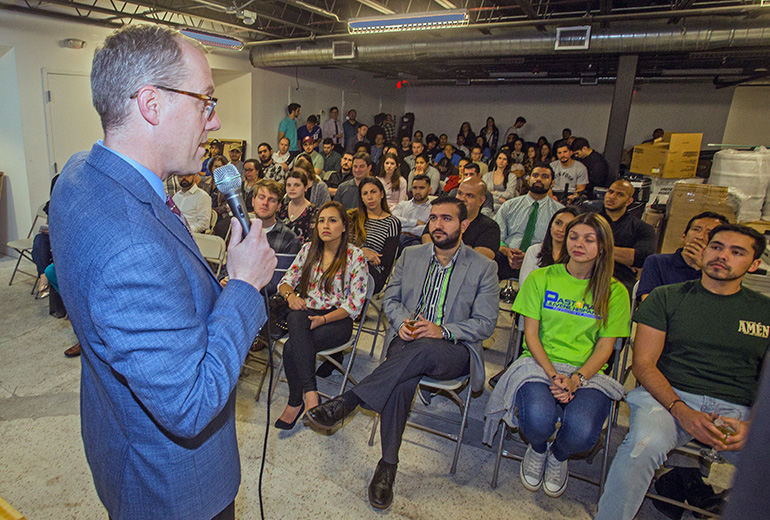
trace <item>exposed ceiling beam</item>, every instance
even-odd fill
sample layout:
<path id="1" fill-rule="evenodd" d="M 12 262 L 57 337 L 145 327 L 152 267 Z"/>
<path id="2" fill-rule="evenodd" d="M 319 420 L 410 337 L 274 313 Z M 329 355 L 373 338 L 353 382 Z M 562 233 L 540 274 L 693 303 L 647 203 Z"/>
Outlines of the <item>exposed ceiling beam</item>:
<path id="1" fill-rule="evenodd" d="M 72 15 L 39 9 L 33 8 L 27 8 L 19 6 L 0 3 L 0 9 L 6 10 L 19 13 L 75 22 L 91 25 L 112 28 L 120 28 L 123 24 L 92 18 L 86 16 Z"/>
<path id="2" fill-rule="evenodd" d="M 262 12 L 255 11 L 257 16 L 279 24 L 296 28 L 311 33 L 315 32 L 315 30 L 303 25 L 292 22 L 276 17 L 265 14 Z M 208 0 L 191 0 L 194 2 L 220 12 L 227 12 L 227 6 L 222 5 Z M 154 2 L 145 2 L 130 0 L 131 2 L 152 7 L 158 7 Z M 330 33 L 327 31 L 317 31 L 326 34 Z M 243 27 L 249 29 L 245 26 L 241 26 Z"/>
<path id="3" fill-rule="evenodd" d="M 674 11 L 685 11 L 691 8 L 694 3 L 694 0 L 678 0 L 674 8 Z M 667 23 L 672 24 L 678 23 L 681 17 L 672 17 Z"/>

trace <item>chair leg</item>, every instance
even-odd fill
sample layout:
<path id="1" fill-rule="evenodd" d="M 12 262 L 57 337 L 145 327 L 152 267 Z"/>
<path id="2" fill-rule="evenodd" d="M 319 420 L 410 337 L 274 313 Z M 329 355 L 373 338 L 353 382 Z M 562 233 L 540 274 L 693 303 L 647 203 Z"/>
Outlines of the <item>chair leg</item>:
<path id="1" fill-rule="evenodd" d="M 379 414 L 375 414 L 375 415 L 372 426 L 370 437 L 368 443 L 369 447 L 373 446 L 376 433 L 377 427 L 379 423 Z"/>
<path id="2" fill-rule="evenodd" d="M 467 395 L 464 404 L 460 428 L 453 460 L 450 472 L 453 476 L 455 474 L 460 451 L 463 441 L 469 411 L 471 396 L 471 389 L 470 383 L 466 389 Z"/>
<path id="3" fill-rule="evenodd" d="M 9 286 L 11 286 L 16 273 L 17 273 L 20 263 L 24 255 L 20 253 L 19 257 L 12 273 L 11 280 L 10 278 Z"/>
<path id="4" fill-rule="evenodd" d="M 506 432 L 505 423 L 501 420 L 498 426 L 498 434 L 499 438 L 495 462 L 491 484 L 492 489 L 497 489 L 498 480 L 498 476 L 504 447 L 504 443 Z"/>
<path id="5" fill-rule="evenodd" d="M 383 313 L 383 309 L 381 306 L 377 316 L 374 336 L 372 341 L 370 353 L 369 352 L 370 357 L 373 357 L 374 352 L 377 339 L 379 334 L 379 330 L 382 319 Z"/>
<path id="6" fill-rule="evenodd" d="M 283 357 L 284 356 L 280 355 L 280 360 L 277 368 L 274 375 L 272 384 L 272 388 L 269 397 L 270 402 L 272 402 L 274 393 L 276 389 L 278 383 L 280 379 L 281 372 L 283 368 Z M 274 355 L 276 352 L 274 349 Z"/>
<path id="7" fill-rule="evenodd" d="M 608 470 L 610 445 L 613 422 L 614 421 L 610 420 L 607 427 L 605 437 L 605 443 L 599 483 L 599 498 L 603 494 L 604 486 L 606 481 Z M 614 399 L 611 403 L 611 410 L 610 417 L 617 414 L 618 403 Z"/>

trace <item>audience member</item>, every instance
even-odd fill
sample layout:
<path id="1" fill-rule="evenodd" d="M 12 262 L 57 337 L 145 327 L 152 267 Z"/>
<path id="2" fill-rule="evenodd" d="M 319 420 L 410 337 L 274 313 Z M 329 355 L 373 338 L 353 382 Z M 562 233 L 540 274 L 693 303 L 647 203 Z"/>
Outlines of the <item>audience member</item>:
<path id="1" fill-rule="evenodd" d="M 770 327 L 770 299 L 740 285 L 745 274 L 757 270 L 766 244 L 765 238 L 754 229 L 734 224 L 723 224 L 711 230 L 709 243 L 703 251 L 701 278 L 655 288 L 640 306 L 633 316 L 638 325 L 634 345 L 633 372 L 640 386 L 627 393 L 630 410 L 629 432 L 614 457 L 599 505 L 597 520 L 614 519 L 631 519 L 636 515 L 656 470 L 665 462 L 669 451 L 695 439 L 719 451 L 730 460 L 735 460 L 735 452 L 743 448 L 750 426 L 750 410 L 757 392 L 762 364 L 767 352 Z M 718 428 L 720 424 L 736 433 L 728 435 Z"/>
<path id="2" fill-rule="evenodd" d="M 174 204 L 180 210 L 188 225 L 190 232 L 195 233 L 202 233 L 209 229 L 211 220 L 212 202 L 211 197 L 196 185 L 196 174 L 190 174 L 188 175 L 180 176 L 179 182 L 182 189 L 174 195 L 172 199 Z"/>
<path id="3" fill-rule="evenodd" d="M 374 143 L 377 134 L 382 132 L 383 136 L 383 143 L 385 139 L 385 133 L 382 124 L 385 119 L 385 113 L 379 113 L 374 116 L 373 120 L 373 124 L 368 129 L 366 135 L 367 139 L 370 143 Z"/>
<path id="4" fill-rule="evenodd" d="M 572 136 L 572 132 L 570 128 L 563 128 L 561 136 L 561 140 L 568 141 L 571 136 Z"/>
<path id="5" fill-rule="evenodd" d="M 335 199 L 335 197 L 339 186 L 346 181 L 353 179 L 352 167 L 353 161 L 353 153 L 345 151 L 340 160 L 340 170 L 336 172 L 332 172 L 326 180 L 330 196 Z"/>
<path id="6" fill-rule="evenodd" d="M 255 159 L 249 159 L 244 162 L 244 177 L 241 188 L 242 193 L 247 210 L 249 213 L 253 212 L 252 200 L 254 193 L 253 191 L 256 184 L 262 177 L 262 173 L 260 167 L 260 162 Z"/>
<path id="7" fill-rule="evenodd" d="M 500 228 L 501 240 L 499 252 L 495 258 L 498 265 L 498 274 L 500 279 L 507 279 L 517 277 L 526 251 L 532 244 L 543 242 L 551 217 L 563 206 L 547 195 L 553 183 L 553 172 L 548 164 L 540 164 L 533 169 L 530 179 L 530 189 L 528 193 L 505 202 L 496 214 L 494 219 Z"/>
<path id="8" fill-rule="evenodd" d="M 357 131 L 356 139 L 354 142 L 354 153 L 356 148 L 360 143 L 364 143 L 370 147 L 373 140 L 368 140 L 368 135 L 369 127 L 363 123 L 358 126 Z"/>
<path id="9" fill-rule="evenodd" d="M 463 234 L 463 243 L 489 259 L 493 259 L 498 251 L 500 242 L 500 229 L 496 222 L 480 212 L 487 195 L 486 185 L 478 175 L 472 175 L 463 180 L 457 188 L 457 197 L 467 208 L 469 225 Z"/>
<path id="10" fill-rule="evenodd" d="M 491 218 L 494 214 L 493 194 L 487 190 L 485 185 L 485 189 L 480 201 L 481 205 L 481 212 L 485 215 Z M 471 177 L 476 177 L 483 182 L 481 174 L 477 164 L 475 163 L 468 163 L 463 168 L 463 173 L 460 182 Z M 448 194 L 451 196 L 458 197 L 458 193 L 459 183 L 458 188 L 452 189 Z M 469 216 L 472 212 L 469 207 Z M 425 232 L 427 235 L 427 230 Z"/>
<path id="11" fill-rule="evenodd" d="M 422 153 L 415 158 L 415 168 L 411 171 L 406 185 L 410 187 L 415 176 L 420 175 L 425 175 L 429 177 L 431 182 L 431 190 L 430 194 L 433 195 L 437 194 L 440 187 L 440 174 L 438 170 L 432 166 L 430 166 L 430 161 L 429 157 L 426 153 Z"/>
<path id="12" fill-rule="evenodd" d="M 337 151 L 338 155 L 344 147 L 344 137 L 342 124 L 338 121 L 339 113 L 338 107 L 334 106 L 329 109 L 329 119 L 322 124 L 322 135 L 324 139 L 331 139 L 333 148 Z"/>
<path id="13" fill-rule="evenodd" d="M 381 414 L 382 455 L 368 489 L 369 502 L 377 509 L 385 509 L 391 506 L 400 445 L 414 395 L 421 377 L 426 376 L 436 379 L 450 379 L 471 373 L 471 388 L 478 392 L 484 384 L 484 371 L 482 341 L 493 334 L 498 314 L 498 288 L 494 263 L 462 245 L 461 237 L 467 226 L 465 206 L 456 199 L 444 198 L 433 201 L 430 216 L 431 236 L 433 243 L 405 249 L 398 262 L 386 291 L 383 308 L 395 338 L 389 345 L 387 359 L 352 389 L 308 412 L 309 421 L 318 428 L 331 431 L 360 405 Z"/>
<path id="14" fill-rule="evenodd" d="M 205 175 L 210 175 L 211 171 L 208 167 L 210 162 L 213 157 L 218 156 L 223 154 L 223 147 L 222 143 L 218 140 L 214 138 L 209 145 L 208 153 L 208 157 L 202 162 L 202 167 L 201 172 Z"/>
<path id="15" fill-rule="evenodd" d="M 359 141 L 354 145 L 353 150 L 353 154 L 355 155 L 359 153 L 364 153 L 370 156 L 371 147 L 369 143 L 364 141 Z"/>
<path id="16" fill-rule="evenodd" d="M 372 166 L 371 157 L 366 153 L 360 152 L 353 155 L 352 166 L 352 172 L 353 178 L 343 182 L 339 185 L 335 194 L 334 200 L 341 203 L 348 211 L 358 207 L 359 193 L 359 185 L 364 178 L 371 175 Z"/>
<path id="17" fill-rule="evenodd" d="M 475 144 L 471 149 L 470 157 L 473 162 L 479 166 L 481 176 L 488 174 L 488 166 L 482 158 L 483 148 L 480 144 Z"/>
<path id="18" fill-rule="evenodd" d="M 461 124 L 461 126 L 457 136 L 462 135 L 465 145 L 470 146 L 475 143 L 476 136 L 472 130 L 470 123 L 466 121 Z"/>
<path id="19" fill-rule="evenodd" d="M 456 146 L 454 147 L 457 151 L 458 154 L 464 157 L 470 154 L 470 150 L 468 146 L 472 145 L 474 142 L 467 143 L 467 147 L 465 138 L 462 134 L 458 134 L 456 141 Z"/>
<path id="20" fill-rule="evenodd" d="M 335 144 L 332 138 L 325 138 L 322 145 L 323 153 L 323 168 L 324 176 L 327 177 L 332 173 L 341 171 L 341 157 L 335 148 Z"/>
<path id="21" fill-rule="evenodd" d="M 542 487 L 547 496 L 554 498 L 563 495 L 568 482 L 568 460 L 572 455 L 590 450 L 597 442 L 610 409 L 611 399 L 621 399 L 625 392 L 621 384 L 600 372 L 612 353 L 616 338 L 629 335 L 630 303 L 623 285 L 612 278 L 613 244 L 611 231 L 606 220 L 593 212 L 575 217 L 566 227 L 566 247 L 562 248 L 556 264 L 535 270 L 522 285 L 512 308 L 524 316 L 524 351 L 502 377 L 494 389 L 487 406 L 486 441 L 491 441 L 500 419 L 518 427 L 529 444 L 520 466 L 520 480 L 525 489 L 535 493 Z"/>
<path id="22" fill-rule="evenodd" d="M 226 165 L 228 162 L 224 156 L 220 155 L 212 158 L 209 164 L 210 175 L 200 184 L 210 193 L 211 209 L 216 212 L 218 216 L 217 221 L 213 229 L 213 233 L 226 241 L 232 218 L 229 206 L 225 196 L 221 194 L 213 180 L 213 171 L 222 166 Z"/>
<path id="23" fill-rule="evenodd" d="M 289 397 L 287 405 L 275 424 L 278 429 L 291 430 L 306 407 L 313 408 L 320 403 L 315 376 L 315 363 L 317 352 L 340 345 L 349 340 L 353 329 L 353 319 L 360 314 L 365 304 L 368 280 L 365 257 L 361 250 L 348 242 L 350 228 L 344 207 L 336 202 L 328 202 L 320 209 L 312 236 L 312 240 L 304 245 L 281 281 L 278 290 L 288 303 L 290 310 L 287 320 L 290 335 L 283 349 L 284 368 L 289 387 Z"/>
<path id="24" fill-rule="evenodd" d="M 552 152 L 550 144 L 547 141 L 542 144 L 538 146 L 539 152 L 539 156 L 536 162 L 540 162 L 550 164 L 556 159 Z"/>
<path id="25" fill-rule="evenodd" d="M 520 271 L 519 280 L 520 287 L 522 285 L 531 272 L 538 268 L 545 267 L 555 264 L 561 253 L 566 233 L 566 227 L 575 217 L 579 216 L 582 212 L 577 206 L 567 206 L 558 210 L 553 216 L 550 221 L 542 243 L 534 244 L 529 247 L 525 254 Z"/>
<path id="26" fill-rule="evenodd" d="M 284 179 L 286 174 L 290 169 L 291 164 L 293 157 L 292 152 L 289 151 L 290 141 L 288 137 L 284 137 L 279 140 L 278 150 L 272 154 L 273 161 L 284 169 Z"/>
<path id="27" fill-rule="evenodd" d="M 479 146 L 482 151 L 480 160 L 487 164 L 491 161 L 493 151 L 486 145 L 482 136 L 477 136 L 475 144 Z"/>
<path id="28" fill-rule="evenodd" d="M 424 144 L 420 141 L 414 140 L 411 145 L 411 155 L 405 157 L 404 162 L 410 167 L 410 171 L 414 169 L 415 165 L 416 157 L 423 153 L 424 149 Z"/>
<path id="29" fill-rule="evenodd" d="M 285 182 L 286 174 L 286 170 L 285 163 L 279 164 L 275 159 L 275 155 L 272 150 L 271 146 L 268 143 L 264 142 L 258 145 L 258 154 L 261 164 L 262 178 L 271 179 L 283 184 Z M 281 139 L 285 146 L 288 146 L 288 139 Z"/>
<path id="30" fill-rule="evenodd" d="M 401 228 L 400 220 L 392 215 L 389 208 L 382 183 L 376 177 L 365 177 L 358 186 L 359 194 L 357 208 L 349 211 L 349 215 L 351 226 L 351 242 L 362 249 L 368 261 L 369 271 L 375 281 L 374 294 L 380 292 L 390 274 L 396 256 Z"/>
<path id="31" fill-rule="evenodd" d="M 487 185 L 487 189 L 493 194 L 494 211 L 497 212 L 503 203 L 517 196 L 519 184 L 516 174 L 511 172 L 512 163 L 511 158 L 507 151 L 503 150 L 496 155 L 494 168 L 487 173 L 483 179 Z"/>
<path id="32" fill-rule="evenodd" d="M 35 287 L 37 298 L 45 298 L 50 292 L 50 287 L 44 270 L 53 262 L 53 257 L 50 244 L 50 236 L 48 230 L 48 225 L 41 226 L 39 231 L 33 239 L 32 258 L 35 264 L 38 277 Z M 67 164 L 73 163 L 69 166 L 74 167 L 82 164 L 87 156 L 87 152 L 78 152 L 69 159 Z M 59 177 L 59 173 L 52 178 L 49 194 L 52 194 L 55 185 Z M 48 216 L 50 203 L 50 199 L 43 208 L 44 213 Z"/>
<path id="33" fill-rule="evenodd" d="M 276 253 L 285 254 L 295 254 L 299 252 L 302 242 L 297 235 L 278 218 L 277 214 L 286 191 L 281 184 L 271 179 L 261 179 L 256 183 L 252 203 L 256 217 L 261 220 L 262 228 L 266 233 L 267 239 L 270 246 Z M 276 285 L 267 284 L 268 294 L 274 293 L 277 289 Z"/>
<path id="34" fill-rule="evenodd" d="M 722 215 L 714 212 L 707 211 L 696 215 L 690 219 L 682 235 L 683 247 L 678 248 L 674 253 L 666 254 L 652 254 L 645 259 L 642 270 L 637 291 L 637 299 L 644 300 L 656 287 L 701 278 L 701 264 L 703 252 L 707 244 L 710 232 L 719 225 L 729 223 L 728 219 Z"/>
<path id="35" fill-rule="evenodd" d="M 455 148 L 452 144 L 448 143 L 442 148 L 442 151 L 435 156 L 434 162 L 437 163 L 445 157 L 449 159 L 454 166 L 458 166 L 461 156 L 455 152 Z"/>
<path id="36" fill-rule="evenodd" d="M 564 194 L 563 200 L 570 202 L 575 201 L 583 195 L 588 184 L 588 173 L 586 167 L 581 162 L 573 160 L 572 151 L 566 141 L 560 141 L 554 144 L 558 159 L 550 164 L 554 172 L 554 180 L 553 191 L 560 194 Z"/>
<path id="37" fill-rule="evenodd" d="M 491 150 L 496 150 L 498 146 L 499 135 L 499 131 L 495 124 L 495 121 L 493 117 L 488 117 L 486 121 L 485 127 L 477 134 L 481 137 L 483 137 L 485 146 Z"/>
<path id="38" fill-rule="evenodd" d="M 385 137 L 384 133 L 380 130 L 374 134 L 374 144 L 371 148 L 370 154 L 372 159 L 372 163 L 378 163 L 383 153 L 385 142 Z"/>
<path id="39" fill-rule="evenodd" d="M 604 198 L 604 207 L 600 214 L 606 218 L 612 228 L 615 244 L 615 263 L 614 276 L 625 285 L 630 294 L 636 281 L 636 270 L 642 267 L 646 258 L 655 252 L 656 245 L 654 228 L 628 213 L 627 208 L 633 202 L 634 188 L 628 180 L 622 179 L 613 183 L 608 190 Z"/>
<path id="40" fill-rule="evenodd" d="M 311 161 L 316 175 L 320 175 L 323 171 L 324 163 L 324 157 L 315 150 L 315 142 L 313 136 L 305 136 L 302 140 L 302 147 L 303 151 L 302 154 Z M 292 166 L 296 168 L 296 161 Z"/>
<path id="41" fill-rule="evenodd" d="M 513 148 L 510 154 L 512 159 L 513 163 L 518 164 L 523 164 L 525 157 L 523 149 L 524 145 L 524 141 L 520 138 L 516 138 L 513 143 Z"/>
<path id="42" fill-rule="evenodd" d="M 298 139 L 300 143 L 304 143 L 307 137 L 311 137 L 313 142 L 316 146 L 322 140 L 322 130 L 318 123 L 318 118 L 312 114 L 306 118 L 306 124 L 298 128 Z"/>
<path id="43" fill-rule="evenodd" d="M 413 143 L 414 142 L 420 142 L 422 143 L 424 139 L 424 135 L 422 131 L 418 130 L 417 129 L 414 133 Z"/>
<path id="44" fill-rule="evenodd" d="M 524 168 L 524 178 L 528 179 L 531 174 L 533 168 L 538 162 L 538 157 L 537 148 L 534 146 L 530 145 L 526 147 L 524 161 L 521 163 Z"/>
<path id="45" fill-rule="evenodd" d="M 297 157 L 294 162 L 294 169 L 299 169 L 305 172 L 307 178 L 307 182 L 305 194 L 305 198 L 316 207 L 320 207 L 331 199 L 328 188 L 325 182 L 316 174 L 314 166 L 304 154 Z"/>
<path id="46" fill-rule="evenodd" d="M 611 183 L 611 176 L 608 163 L 603 156 L 591 148 L 587 139 L 578 137 L 574 139 L 570 146 L 571 150 L 581 163 L 586 167 L 588 176 L 588 185 L 586 189 L 586 194 L 590 200 L 594 197 L 593 187 L 599 187 L 608 188 Z"/>
<path id="47" fill-rule="evenodd" d="M 289 139 L 289 147 L 288 151 L 294 155 L 299 152 L 299 145 L 296 121 L 300 113 L 301 105 L 296 103 L 290 103 L 287 107 L 288 116 L 280 123 L 279 128 L 278 140 L 280 145 L 281 139 L 285 137 Z"/>
<path id="48" fill-rule="evenodd" d="M 472 162 L 469 157 L 462 157 L 457 165 L 457 169 L 446 176 L 444 182 L 442 190 L 445 193 L 456 193 L 456 190 L 462 178 L 466 166 Z M 444 175 L 439 167 L 440 175 Z M 444 161 L 448 163 L 448 158 Z M 448 166 L 452 166 L 450 162 Z"/>
<path id="49" fill-rule="evenodd" d="M 244 175 L 244 163 L 245 162 L 241 161 L 242 155 L 242 151 L 239 145 L 235 145 L 230 147 L 228 154 L 230 158 L 230 164 L 234 165 L 242 176 Z"/>
<path id="50" fill-rule="evenodd" d="M 396 137 L 396 131 L 394 122 L 392 114 L 385 114 L 385 119 L 383 120 L 381 125 L 383 129 L 386 142 L 387 141 L 394 141 Z"/>
<path id="51" fill-rule="evenodd" d="M 443 150 L 439 147 L 439 139 L 433 134 L 429 134 L 426 138 L 426 144 L 427 146 L 424 153 L 426 153 L 430 159 L 431 163 L 435 162 L 435 158 L 438 153 Z"/>
<path id="52" fill-rule="evenodd" d="M 362 125 L 357 119 L 357 111 L 351 109 L 348 113 L 347 119 L 343 124 L 344 141 L 345 151 L 353 151 L 353 146 L 358 140 L 358 128 Z"/>
<path id="53" fill-rule="evenodd" d="M 407 135 L 402 135 L 400 138 L 400 147 L 398 151 L 400 157 L 403 161 L 412 155 L 412 143 L 411 138 Z M 412 164 L 409 169 L 413 168 Z"/>
<path id="54" fill-rule="evenodd" d="M 421 243 L 420 238 L 423 229 L 427 223 L 430 212 L 430 204 L 428 200 L 428 196 L 430 188 L 430 179 L 424 175 L 416 175 L 412 182 L 412 190 L 413 198 L 408 200 L 404 200 L 398 203 L 393 210 L 392 214 L 401 221 L 401 233 L 399 239 L 399 254 L 406 247 Z"/>
<path id="55" fill-rule="evenodd" d="M 504 135 L 507 142 L 509 136 L 514 134 L 517 138 L 521 136 L 521 130 L 527 122 L 525 118 L 521 116 L 516 118 L 515 122 L 512 126 L 507 129 Z"/>
<path id="56" fill-rule="evenodd" d="M 652 136 L 652 138 L 644 140 L 641 144 L 655 142 L 662 139 L 664 136 L 664 130 L 661 128 L 657 128 L 653 131 Z"/>
<path id="57" fill-rule="evenodd" d="M 387 202 L 389 207 L 394 207 L 402 201 L 406 201 L 408 197 L 408 193 L 406 179 L 401 175 L 400 166 L 400 161 L 395 153 L 387 153 L 383 158 L 380 168 L 378 169 L 377 176 L 382 182 L 385 189 Z"/>
<path id="58" fill-rule="evenodd" d="M 312 232 L 312 227 L 315 220 L 316 208 L 305 196 L 305 192 L 308 182 L 308 178 L 305 172 L 299 169 L 296 169 L 289 173 L 286 182 L 286 196 L 282 201 L 280 209 L 278 211 L 278 218 L 292 230 L 302 242 L 306 242 L 310 239 Z"/>

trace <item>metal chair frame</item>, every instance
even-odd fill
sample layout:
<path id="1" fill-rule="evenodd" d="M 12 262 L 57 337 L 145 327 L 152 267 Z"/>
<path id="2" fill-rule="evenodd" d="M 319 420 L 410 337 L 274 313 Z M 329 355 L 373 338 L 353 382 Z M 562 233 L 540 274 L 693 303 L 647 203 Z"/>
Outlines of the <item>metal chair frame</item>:
<path id="1" fill-rule="evenodd" d="M 202 255 L 207 262 L 216 266 L 215 276 L 218 278 L 223 265 L 226 261 L 227 251 L 227 247 L 224 240 L 215 235 L 200 233 L 191 233 Z"/>
<path id="2" fill-rule="evenodd" d="M 44 202 L 38 209 L 35 217 L 26 238 L 8 242 L 6 246 L 14 250 L 20 255 L 14 268 L 8 285 L 11 286 L 17 272 L 20 272 L 36 279 L 38 278 L 36 274 L 29 273 L 19 268 L 22 259 L 26 259 L 34 263 L 32 256 L 32 252 L 34 241 L 33 233 L 37 225 L 39 219 L 43 219 L 46 223 L 49 217 L 43 210 L 45 206 Z M 34 284 L 31 293 L 35 291 Z"/>

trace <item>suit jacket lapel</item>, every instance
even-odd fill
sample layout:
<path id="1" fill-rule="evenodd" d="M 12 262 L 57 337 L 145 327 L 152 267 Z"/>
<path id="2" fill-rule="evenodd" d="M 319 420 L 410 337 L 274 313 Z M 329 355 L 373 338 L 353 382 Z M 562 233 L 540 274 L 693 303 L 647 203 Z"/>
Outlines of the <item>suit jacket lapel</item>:
<path id="1" fill-rule="evenodd" d="M 215 283 L 219 285 L 208 263 L 202 256 L 199 249 L 192 236 L 178 217 L 173 213 L 141 174 L 117 155 L 99 145 L 95 144 L 87 160 L 91 165 L 119 184 L 141 202 L 150 206 L 155 216 L 164 226 L 175 237 L 205 266 Z"/>
<path id="2" fill-rule="evenodd" d="M 470 255 L 468 255 L 467 246 L 463 245 L 451 274 L 446 303 L 446 311 L 445 315 L 448 320 L 452 319 L 453 306 L 463 285 L 470 266 Z"/>

